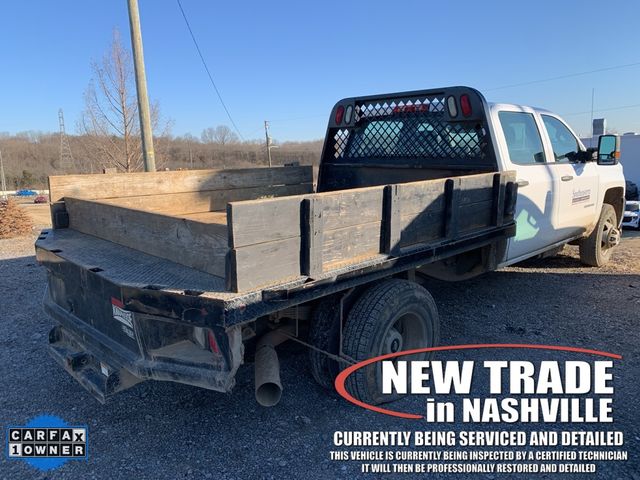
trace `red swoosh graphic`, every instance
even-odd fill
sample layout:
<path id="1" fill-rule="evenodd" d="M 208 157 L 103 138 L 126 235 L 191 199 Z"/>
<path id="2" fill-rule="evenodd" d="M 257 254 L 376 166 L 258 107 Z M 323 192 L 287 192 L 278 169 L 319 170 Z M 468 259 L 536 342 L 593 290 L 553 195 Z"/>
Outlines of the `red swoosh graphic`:
<path id="1" fill-rule="evenodd" d="M 441 351 L 476 349 L 501 348 L 514 348 L 547 350 L 591 354 L 621 360 L 622 355 L 596 350 L 577 347 L 531 344 L 469 344 L 467 345 L 454 345 L 422 348 L 386 354 L 368 359 L 357 363 L 348 367 L 337 376 L 334 384 L 337 391 L 341 396 L 350 402 L 363 408 L 380 413 L 400 418 L 415 419 L 422 419 L 423 415 L 401 412 L 379 407 L 360 401 L 347 392 L 345 385 L 346 379 L 354 372 L 373 363 L 401 356 L 423 353 Z"/>

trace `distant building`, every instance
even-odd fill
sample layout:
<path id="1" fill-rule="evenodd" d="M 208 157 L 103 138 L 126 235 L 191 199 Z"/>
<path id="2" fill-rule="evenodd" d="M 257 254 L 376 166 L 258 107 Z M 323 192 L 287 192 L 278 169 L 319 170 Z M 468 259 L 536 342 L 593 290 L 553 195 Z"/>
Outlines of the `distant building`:
<path id="1" fill-rule="evenodd" d="M 606 119 L 604 118 L 596 118 L 598 119 L 593 119 L 592 128 L 593 135 L 596 136 L 603 135 L 606 131 Z"/>

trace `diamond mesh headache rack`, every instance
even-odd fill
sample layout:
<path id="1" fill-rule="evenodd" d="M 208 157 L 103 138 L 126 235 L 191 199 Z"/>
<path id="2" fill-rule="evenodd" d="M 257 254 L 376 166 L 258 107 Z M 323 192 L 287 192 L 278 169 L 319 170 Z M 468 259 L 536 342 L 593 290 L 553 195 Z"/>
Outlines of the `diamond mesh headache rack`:
<path id="1" fill-rule="evenodd" d="M 323 152 L 323 162 L 352 164 L 365 162 L 388 165 L 419 166 L 490 166 L 494 161 L 485 115 L 484 100 L 478 91 L 463 87 L 454 87 L 447 89 L 404 93 L 342 100 L 334 107 Z M 344 121 L 336 122 L 336 110 L 342 107 Z M 462 111 L 461 96 L 466 96 L 468 109 Z"/>

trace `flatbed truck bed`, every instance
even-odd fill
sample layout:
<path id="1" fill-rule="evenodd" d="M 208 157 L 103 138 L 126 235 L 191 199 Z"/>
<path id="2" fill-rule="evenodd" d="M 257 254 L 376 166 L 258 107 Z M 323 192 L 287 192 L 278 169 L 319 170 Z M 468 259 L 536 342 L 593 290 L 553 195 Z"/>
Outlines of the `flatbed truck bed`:
<path id="1" fill-rule="evenodd" d="M 365 97 L 347 102 L 351 118 L 344 123 L 337 104 L 330 120 L 317 187 L 313 181 L 311 167 L 298 166 L 236 170 L 209 170 L 49 177 L 53 229 L 43 231 L 36 243 L 37 258 L 48 270 L 48 289 L 44 303 L 45 311 L 59 323 L 50 333 L 51 354 L 100 401 L 145 379 L 170 380 L 226 392 L 233 387 L 235 373 L 246 357 L 255 361 L 256 395 L 262 405 L 274 405 L 281 392 L 275 347 L 289 338 L 305 344 L 335 365 L 355 359 L 336 342 L 348 321 L 349 309 L 375 287 L 395 280 L 413 282 L 418 274 L 453 280 L 495 269 L 506 249 L 507 239 L 515 234 L 516 173 L 496 170 L 482 96 L 472 89 L 454 87 L 445 91 L 410 92 L 385 101 Z M 401 159 L 385 165 L 380 153 L 380 138 L 369 138 L 357 124 L 372 125 L 368 117 L 396 117 L 409 124 Z M 474 112 L 459 119 L 450 119 L 444 107 L 447 96 L 464 97 Z M 447 126 L 438 137 L 439 151 L 427 151 L 434 139 L 432 125 Z M 316 358 L 312 371 L 317 380 L 326 364 Z M 428 341 L 416 333 L 404 346 Z M 351 145 L 357 158 L 341 162 Z M 329 323 L 321 315 L 335 311 Z M 437 342 L 437 335 L 429 335 L 429 343 Z"/>

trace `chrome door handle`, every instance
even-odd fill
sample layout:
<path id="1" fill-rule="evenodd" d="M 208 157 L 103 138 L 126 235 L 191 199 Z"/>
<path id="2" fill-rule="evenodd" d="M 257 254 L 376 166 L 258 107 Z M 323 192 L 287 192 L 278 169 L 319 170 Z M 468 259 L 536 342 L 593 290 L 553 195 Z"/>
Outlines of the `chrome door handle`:
<path id="1" fill-rule="evenodd" d="M 561 180 L 565 182 L 573 180 L 574 177 L 571 175 L 566 175 L 561 177 Z"/>
<path id="2" fill-rule="evenodd" d="M 529 181 L 525 180 L 518 180 L 517 183 L 518 187 L 521 188 L 525 187 L 529 185 Z"/>

